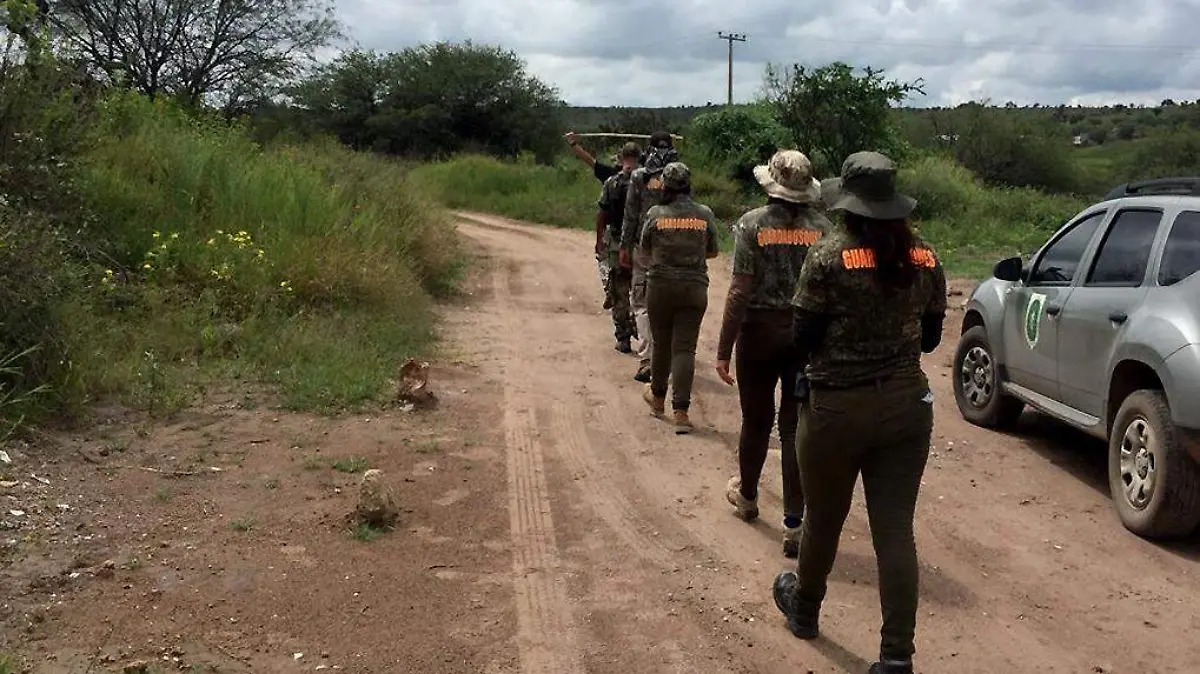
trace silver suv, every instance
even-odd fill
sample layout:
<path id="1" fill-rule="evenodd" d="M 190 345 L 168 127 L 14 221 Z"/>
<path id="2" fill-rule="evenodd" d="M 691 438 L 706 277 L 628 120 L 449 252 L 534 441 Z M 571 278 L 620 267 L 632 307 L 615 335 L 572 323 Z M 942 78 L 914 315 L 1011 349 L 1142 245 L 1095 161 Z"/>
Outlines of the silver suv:
<path id="1" fill-rule="evenodd" d="M 1026 405 L 1108 442 L 1108 483 L 1122 524 L 1138 535 L 1155 538 L 1188 535 L 1200 524 L 1200 273 L 1200 178 L 1175 178 L 1124 184 L 1065 223 L 1025 265 L 1019 256 L 996 263 L 992 277 L 978 285 L 967 304 L 954 363 L 955 400 L 964 419 L 981 426 L 1001 429 L 1013 426 Z"/>

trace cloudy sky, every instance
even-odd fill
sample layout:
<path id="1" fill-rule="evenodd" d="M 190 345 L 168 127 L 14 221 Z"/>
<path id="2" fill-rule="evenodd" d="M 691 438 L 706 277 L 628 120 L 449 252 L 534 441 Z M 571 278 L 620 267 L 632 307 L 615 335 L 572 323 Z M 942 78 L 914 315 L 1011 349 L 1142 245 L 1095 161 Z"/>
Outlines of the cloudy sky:
<path id="1" fill-rule="evenodd" d="M 571 0 L 338 0 L 339 14 L 354 42 L 365 48 L 390 51 L 429 41 L 469 39 L 512 49 L 524 58 L 532 72 L 555 87 L 571 105 L 675 106 L 725 101 L 727 44 L 717 36 L 718 30 L 747 35 L 747 42 L 734 42 L 734 98 L 746 101 L 760 92 L 766 63 L 823 64 L 834 60 L 885 69 L 890 78 L 925 81 L 926 95 L 911 99 L 914 105 L 953 105 L 970 100 L 1089 104 L 1111 102 L 1158 104 L 1162 99 L 1193 100 L 1200 98 L 1200 47 L 1195 37 L 1200 24 L 1200 0 L 853 0 L 849 2 L 819 2 L 810 0 Z"/>

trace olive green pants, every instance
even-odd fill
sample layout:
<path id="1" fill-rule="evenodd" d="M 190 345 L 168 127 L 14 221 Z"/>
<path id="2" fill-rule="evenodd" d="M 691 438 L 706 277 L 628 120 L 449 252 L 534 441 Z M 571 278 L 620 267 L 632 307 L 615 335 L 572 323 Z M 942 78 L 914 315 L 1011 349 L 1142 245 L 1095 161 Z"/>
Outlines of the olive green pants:
<path id="1" fill-rule="evenodd" d="M 818 607 L 827 592 L 827 580 L 837 553 L 840 535 L 851 505 L 858 476 L 862 476 L 872 540 L 877 559 L 879 588 L 882 614 L 881 659 L 903 661 L 912 657 L 918 599 L 919 571 L 913 528 L 915 507 L 930 448 L 933 414 L 927 379 L 923 375 L 888 379 L 873 384 L 847 389 L 832 389 L 813 383 L 808 404 L 802 407 L 798 430 L 798 454 L 806 507 L 798 561 L 798 601 Z"/>
<path id="2" fill-rule="evenodd" d="M 695 369 L 695 354 L 701 325 L 707 306 L 707 284 L 701 282 L 648 279 L 646 302 L 652 338 L 651 367 L 651 392 L 659 398 L 666 396 L 669 377 L 672 391 L 672 406 L 674 410 L 685 411 L 689 409 Z"/>

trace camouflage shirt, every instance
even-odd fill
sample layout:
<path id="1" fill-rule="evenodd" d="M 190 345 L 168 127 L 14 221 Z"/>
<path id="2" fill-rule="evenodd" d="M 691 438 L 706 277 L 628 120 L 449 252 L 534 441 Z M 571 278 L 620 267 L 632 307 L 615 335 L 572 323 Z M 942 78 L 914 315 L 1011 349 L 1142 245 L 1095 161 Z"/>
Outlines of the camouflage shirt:
<path id="1" fill-rule="evenodd" d="M 604 213 L 607 234 L 615 240 L 620 240 L 624 215 L 624 209 L 632 173 L 621 171 L 605 179 L 597 204 L 597 208 Z"/>
<path id="2" fill-rule="evenodd" d="M 641 240 L 642 236 L 641 228 L 646 222 L 645 218 L 650 208 L 660 203 L 662 199 L 662 185 L 661 174 L 648 175 L 646 169 L 640 167 L 633 172 L 628 188 L 621 234 L 621 247 L 632 250 Z"/>
<path id="3" fill-rule="evenodd" d="M 814 209 L 801 208 L 794 217 L 783 205 L 769 204 L 744 214 L 733 229 L 735 242 L 732 272 L 752 276 L 751 294 L 747 306 L 751 309 L 790 309 L 795 293 L 797 280 L 809 249 L 831 225 L 826 217 Z"/>
<path id="4" fill-rule="evenodd" d="M 654 279 L 708 283 L 707 264 L 708 254 L 718 252 L 717 228 L 715 214 L 706 206 L 698 203 L 686 196 L 682 196 L 671 203 L 652 207 L 646 215 L 640 246 L 648 253 L 647 278 Z"/>
<path id="5" fill-rule="evenodd" d="M 793 305 L 801 309 L 827 316 L 830 322 L 823 341 L 811 357 L 807 372 L 810 381 L 840 387 L 852 386 L 893 375 L 921 374 L 921 317 L 926 314 L 944 314 L 947 307 L 947 291 L 944 271 L 934 251 L 918 238 L 911 254 L 919 269 L 917 281 L 909 288 L 889 294 L 876 281 L 872 251 L 860 247 L 841 224 L 830 229 L 810 250 L 801 272 Z"/>

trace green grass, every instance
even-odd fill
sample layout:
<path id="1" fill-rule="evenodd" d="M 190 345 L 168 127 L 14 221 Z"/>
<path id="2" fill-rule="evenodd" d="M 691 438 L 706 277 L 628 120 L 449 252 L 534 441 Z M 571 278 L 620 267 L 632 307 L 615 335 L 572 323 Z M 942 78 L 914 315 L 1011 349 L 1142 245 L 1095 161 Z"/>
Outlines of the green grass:
<path id="1" fill-rule="evenodd" d="M 362 542 L 371 542 L 377 539 L 388 531 L 388 529 L 372 525 L 364 522 L 359 524 L 352 530 L 352 534 L 355 539 Z"/>
<path id="2" fill-rule="evenodd" d="M 13 658 L 4 654 L 0 654 L 0 674 L 16 674 L 18 670 L 17 671 L 18 662 Z"/>
<path id="3" fill-rule="evenodd" d="M 922 236 L 937 249 L 949 273 L 954 276 L 978 278 L 988 275 L 993 264 L 1004 257 L 1027 254 L 1041 246 L 1052 232 L 1087 205 L 1088 199 L 1051 195 L 1029 188 L 994 188 L 982 186 L 968 170 L 945 158 L 931 156 L 915 160 L 900 170 L 899 189 L 918 200 L 915 223 Z"/>
<path id="4" fill-rule="evenodd" d="M 334 412 L 379 402 L 399 362 L 429 352 L 434 336 L 432 299 L 452 292 L 463 268 L 455 237 L 439 207 L 411 186 L 399 164 L 327 143 L 262 149 L 243 130 L 215 120 L 193 118 L 168 105 L 121 93 L 106 99 L 94 142 L 81 161 L 77 182 L 91 220 L 85 239 L 92 253 L 74 267 L 75 281 L 52 308 L 67 351 L 68 374 L 52 384 L 57 393 L 83 403 L 110 396 L 151 412 L 170 413 L 188 405 L 208 389 L 239 381 L 275 384 L 288 408 Z"/>
<path id="5" fill-rule="evenodd" d="M 1085 199 L 1049 195 L 1032 189 L 983 187 L 968 170 L 948 159 L 931 156 L 914 160 L 900 170 L 901 188 L 920 201 L 915 222 L 922 234 L 937 248 L 951 276 L 985 277 L 997 259 L 1035 250 L 1056 227 L 1087 204 Z M 412 181 L 453 208 L 477 210 L 550 225 L 588 229 L 592 227 L 598 184 L 583 165 L 571 159 L 553 167 L 465 155 L 446 162 L 423 165 L 412 170 Z M 697 169 L 697 200 L 712 205 L 724 221 L 731 221 L 762 202 L 762 195 L 744 196 L 733 182 L 715 178 L 702 167 Z M 728 250 L 728 240 L 723 236 L 723 247 Z"/>
<path id="6" fill-rule="evenodd" d="M 480 211 L 528 221 L 563 227 L 590 230 L 594 228 L 596 205 L 601 185 L 585 165 L 572 157 L 563 159 L 553 166 L 538 165 L 531 162 L 507 162 L 481 155 L 463 155 L 447 161 L 422 165 L 413 169 L 410 175 L 412 183 L 449 208 Z M 684 161 L 693 171 L 695 198 L 713 209 L 717 217 L 727 221 L 739 217 L 746 207 L 746 200 L 735 183 L 714 173 L 703 166 L 688 162 L 685 156 Z"/>
<path id="7" fill-rule="evenodd" d="M 240 532 L 250 532 L 254 527 L 254 523 L 252 520 L 243 518 L 243 519 L 234 520 L 229 526 L 232 530 Z"/>
<path id="8" fill-rule="evenodd" d="M 353 457 L 335 461 L 331 466 L 335 471 L 351 474 L 355 474 L 365 472 L 369 467 L 369 463 L 366 458 L 358 457 Z"/>

